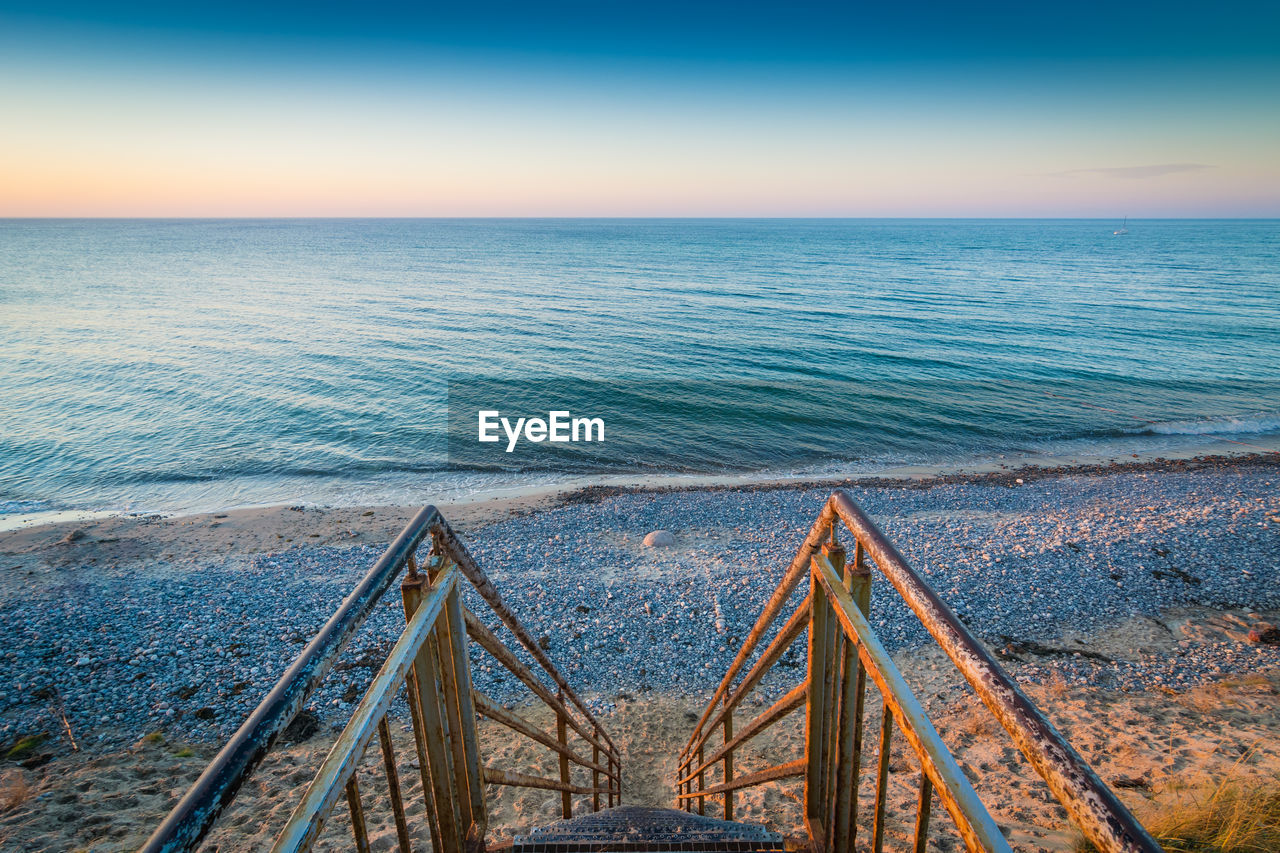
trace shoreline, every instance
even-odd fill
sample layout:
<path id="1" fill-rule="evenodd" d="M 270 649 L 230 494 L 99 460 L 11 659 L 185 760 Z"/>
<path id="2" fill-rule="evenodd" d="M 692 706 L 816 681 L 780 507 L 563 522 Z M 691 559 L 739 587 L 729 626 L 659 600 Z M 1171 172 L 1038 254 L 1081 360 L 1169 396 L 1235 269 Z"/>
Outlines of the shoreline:
<path id="1" fill-rule="evenodd" d="M 124 560 L 181 560 L 183 548 L 227 554 L 256 554 L 305 545 L 334 547 L 390 543 L 422 505 L 390 505 L 331 507 L 276 505 L 190 514 L 87 513 L 82 517 L 0 529 L 0 556 L 14 562 L 9 570 L 35 570 L 32 561 L 54 567 L 76 562 L 100 563 Z M 1260 467 L 1280 470 L 1280 453 L 1259 452 L 1127 459 L 1053 458 L 1015 467 L 1001 461 L 958 469 L 945 466 L 907 466 L 855 477 L 750 480 L 723 482 L 691 477 L 688 481 L 531 488 L 512 495 L 436 504 L 451 525 L 464 534 L 510 519 L 564 507 L 590 504 L 621 496 L 741 493 L 835 489 L 929 489 L 953 485 L 1018 485 L 1049 479 L 1143 473 Z"/>
<path id="2" fill-rule="evenodd" d="M 420 490 L 426 501 L 453 511 L 468 522 L 487 515 L 483 507 L 493 507 L 495 518 L 504 517 L 505 508 L 539 508 L 591 494 L 658 493 L 687 490 L 811 488 L 817 485 L 863 485 L 925 481 L 956 482 L 1011 472 L 1087 472 L 1096 469 L 1189 462 L 1280 459 L 1280 436 L 1267 434 L 1256 443 L 1202 436 L 1205 441 L 1176 448 L 1129 449 L 1119 452 L 1005 452 L 941 462 L 896 464 L 868 471 L 844 471 L 832 473 L 754 471 L 736 474 L 624 474 L 566 475 L 560 482 L 494 485 L 456 495 L 457 487 L 431 483 Z M 288 506 L 301 506 L 308 510 L 332 511 L 419 507 L 424 504 L 412 501 L 317 502 L 297 497 L 289 501 L 204 506 L 198 509 L 65 509 L 0 513 L 0 539 L 10 532 L 30 530 L 51 525 L 73 525 L 117 518 L 187 518 L 251 512 L 269 513 Z"/>

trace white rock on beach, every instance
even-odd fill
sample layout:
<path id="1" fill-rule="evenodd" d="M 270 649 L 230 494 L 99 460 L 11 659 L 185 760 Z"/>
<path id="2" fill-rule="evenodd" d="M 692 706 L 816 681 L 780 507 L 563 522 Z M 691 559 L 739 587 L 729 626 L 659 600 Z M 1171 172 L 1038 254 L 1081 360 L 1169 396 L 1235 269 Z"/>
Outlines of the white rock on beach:
<path id="1" fill-rule="evenodd" d="M 646 535 L 642 543 L 648 547 L 669 547 L 675 544 L 673 535 L 667 531 L 663 530 L 655 530 Z"/>

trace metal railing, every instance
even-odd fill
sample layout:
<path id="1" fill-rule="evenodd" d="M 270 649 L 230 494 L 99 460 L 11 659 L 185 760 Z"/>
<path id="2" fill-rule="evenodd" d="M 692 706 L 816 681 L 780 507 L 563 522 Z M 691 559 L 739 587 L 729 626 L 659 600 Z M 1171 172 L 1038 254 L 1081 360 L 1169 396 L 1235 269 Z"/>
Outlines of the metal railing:
<path id="1" fill-rule="evenodd" d="M 722 799 L 724 819 L 733 819 L 735 791 L 777 780 L 803 777 L 802 805 L 805 827 L 814 850 L 853 851 L 856 844 L 868 679 L 882 698 L 869 845 L 861 845 L 878 853 L 884 845 L 891 748 L 895 728 L 900 731 L 921 766 L 912 846 L 919 853 L 926 849 L 934 794 L 949 814 L 963 843 L 969 851 L 1007 851 L 1011 848 L 869 624 L 873 566 L 887 579 L 1041 776 L 1083 834 L 1103 853 L 1159 853 L 1160 847 L 956 617 L 845 492 L 839 490 L 829 498 L 701 716 L 677 763 L 676 796 L 679 806 L 705 814 L 707 798 Z M 741 776 L 734 775 L 734 756 L 746 743 L 804 705 L 805 713 L 804 757 Z M 806 678 L 734 734 L 734 713 L 783 654 L 807 629 L 808 663 Z M 809 581 L 808 594 L 741 678 L 737 679 L 805 575 Z M 854 537 L 854 556 L 850 562 L 835 532 L 841 523 Z M 719 744 L 710 741 L 715 730 L 721 729 Z"/>
<path id="2" fill-rule="evenodd" d="M 393 701 L 403 692 L 408 701 L 427 826 L 433 850 L 454 853 L 484 849 L 487 831 L 486 784 L 560 790 L 563 816 L 571 817 L 573 794 L 591 794 L 593 811 L 621 802 L 621 755 L 607 733 L 502 600 L 498 592 L 436 509 L 429 506 L 419 512 L 317 634 L 142 848 L 147 853 L 196 850 L 245 780 L 302 707 L 383 594 L 403 571 L 401 590 L 406 626 L 274 844 L 273 851 L 308 851 L 340 799 L 346 798 L 356 850 L 369 850 L 367 824 L 357 771 L 376 734 L 379 741 L 384 779 L 400 852 L 413 850 L 415 834 L 408 824 L 388 717 Z M 472 687 L 468 637 L 517 678 L 556 715 L 555 737 Z M 559 758 L 559 778 L 546 778 L 482 764 L 476 724 L 479 714 L 552 750 Z M 550 687 L 465 606 L 460 592 L 465 579 L 550 680 Z M 433 542 L 422 573 L 414 553 L 427 536 Z M 592 749 L 589 761 L 569 742 L 570 730 Z M 575 785 L 571 764 L 590 772 L 590 783 Z"/>

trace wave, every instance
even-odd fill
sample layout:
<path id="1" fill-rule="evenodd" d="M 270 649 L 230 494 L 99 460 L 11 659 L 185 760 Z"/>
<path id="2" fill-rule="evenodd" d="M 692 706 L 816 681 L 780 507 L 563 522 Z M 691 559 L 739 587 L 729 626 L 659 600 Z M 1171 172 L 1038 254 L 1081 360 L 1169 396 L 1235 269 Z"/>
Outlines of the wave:
<path id="1" fill-rule="evenodd" d="M 1137 435 L 1206 435 L 1265 434 L 1280 430 L 1280 414 L 1262 413 L 1256 415 L 1246 416 L 1158 422 L 1127 430 L 1127 433 Z"/>
<path id="2" fill-rule="evenodd" d="M 9 515 L 30 514 L 49 510 L 53 506 L 49 501 L 39 500 L 0 500 L 0 516 Z"/>

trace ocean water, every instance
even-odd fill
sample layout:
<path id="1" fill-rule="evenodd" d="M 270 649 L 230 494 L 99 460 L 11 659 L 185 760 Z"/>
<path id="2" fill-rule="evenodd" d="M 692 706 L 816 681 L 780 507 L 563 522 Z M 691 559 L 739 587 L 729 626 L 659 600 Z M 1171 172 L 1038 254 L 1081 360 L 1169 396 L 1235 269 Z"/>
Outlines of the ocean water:
<path id="1" fill-rule="evenodd" d="M 960 463 L 1023 454 L 1157 452 L 1209 445 L 1242 450 L 1280 447 L 1280 221 L 1134 221 L 1125 236 L 1113 236 L 1116 223 L 1072 220 L 508 220 L 0 221 L 0 515 L 69 510 L 177 511 L 284 502 L 339 503 L 424 502 L 537 484 L 665 474 L 769 476 L 872 471 L 904 464 Z M 610 439 L 586 453 L 470 456 L 456 415 L 491 398 L 532 406 L 556 398 L 576 414 L 611 413 Z"/>

